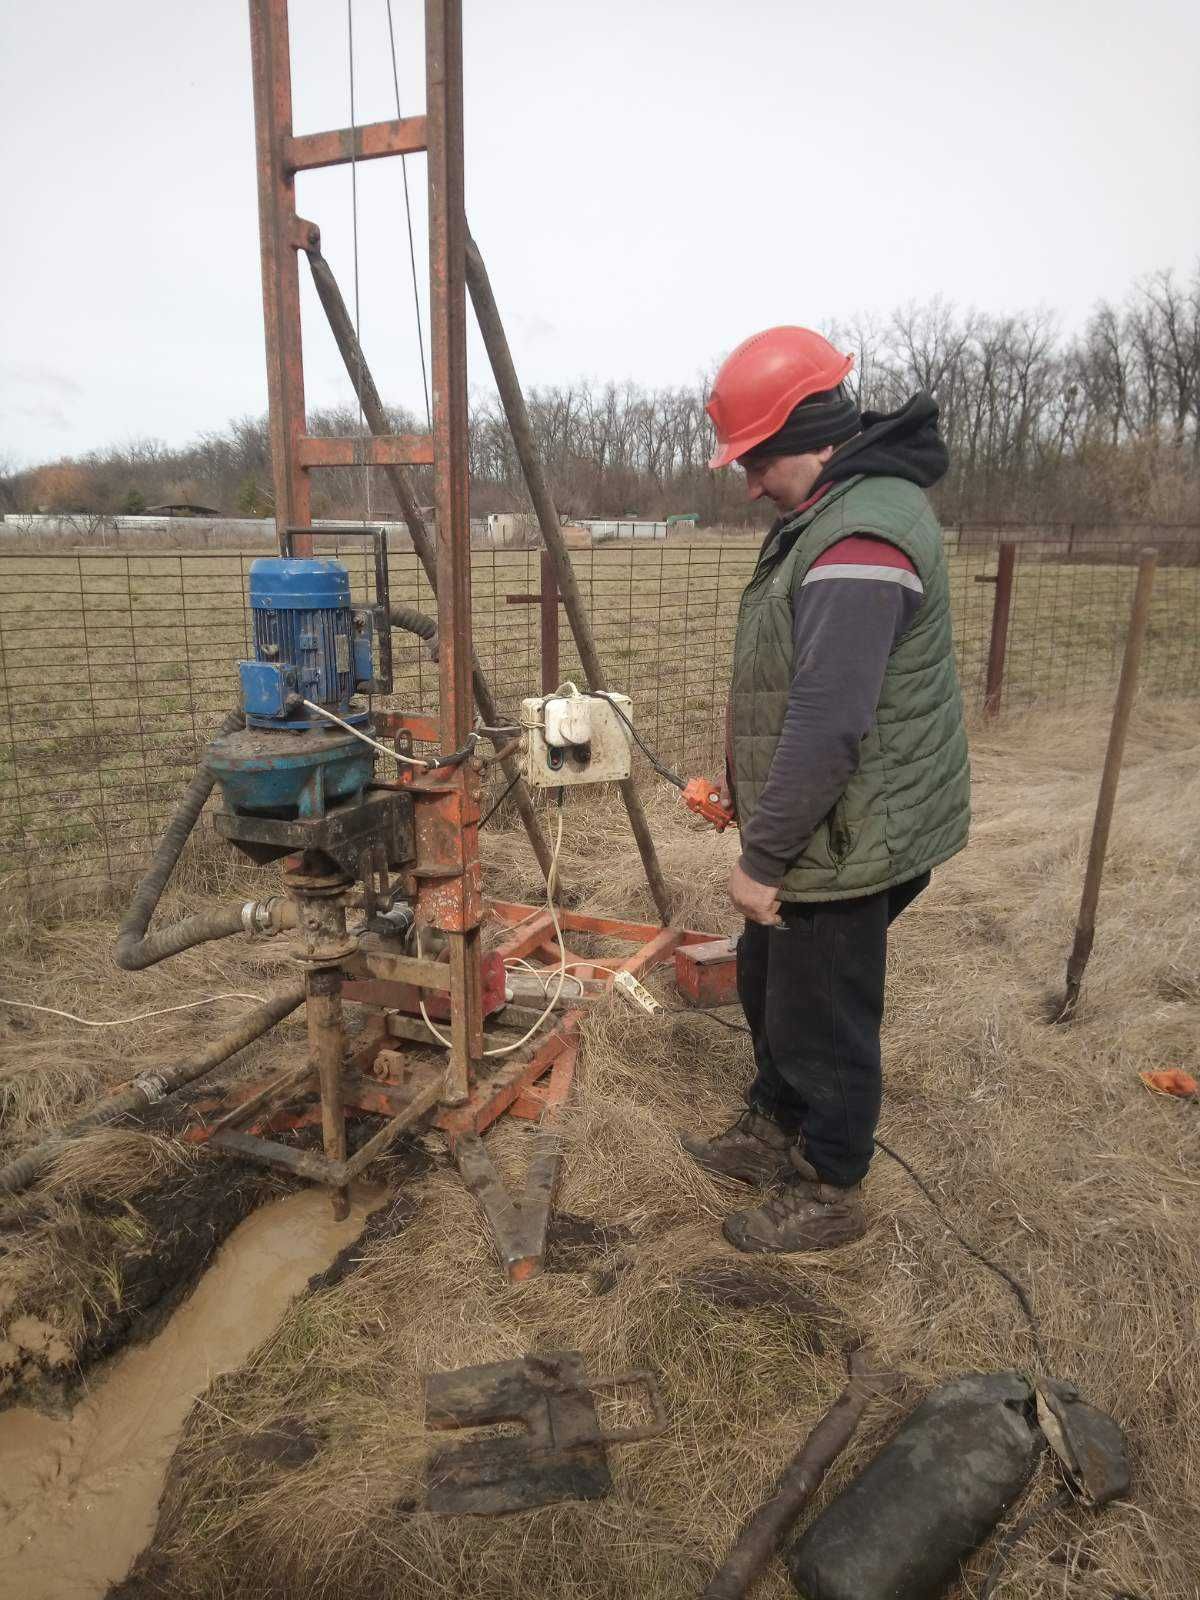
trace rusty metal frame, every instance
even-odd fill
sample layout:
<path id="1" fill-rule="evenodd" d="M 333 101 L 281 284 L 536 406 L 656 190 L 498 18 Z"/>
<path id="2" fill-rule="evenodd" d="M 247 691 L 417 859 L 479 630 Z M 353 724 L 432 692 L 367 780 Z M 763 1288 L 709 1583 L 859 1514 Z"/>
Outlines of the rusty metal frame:
<path id="1" fill-rule="evenodd" d="M 437 527 L 434 571 L 439 627 L 439 716 L 376 711 L 375 729 L 410 749 L 415 739 L 458 754 L 454 761 L 383 784 L 411 795 L 416 862 L 403 881 L 421 924 L 441 930 L 448 948 L 446 962 L 412 959 L 363 940 L 355 953 L 308 952 L 308 1061 L 200 1109 L 190 1137 L 244 1158 L 324 1183 L 344 1208 L 347 1185 L 403 1131 L 433 1125 L 444 1134 L 466 1183 L 485 1211 L 510 1278 L 539 1271 L 561 1151 L 555 1119 L 572 1083 L 583 1001 L 527 1048 L 485 1071 L 481 931 L 484 912 L 478 842 L 480 770 L 467 756 L 475 691 L 483 705 L 490 698 L 475 668 L 472 644 L 466 329 L 468 235 L 464 212 L 462 41 L 461 0 L 425 0 L 426 107 L 423 116 L 297 135 L 293 129 L 287 0 L 250 0 L 264 318 L 276 515 L 283 550 L 312 554 L 310 473 L 325 467 L 358 465 L 402 480 L 401 466 L 432 465 Z M 295 177 L 301 171 L 425 150 L 428 166 L 432 411 L 430 436 L 388 436 L 374 410 L 370 438 L 318 438 L 307 435 L 297 255 L 319 256 L 319 228 L 296 213 Z M 637 946 L 619 965 L 642 974 L 684 943 L 705 941 L 709 934 L 562 912 L 561 939 L 575 932 L 602 933 Z M 537 1121 L 536 1148 L 523 1194 L 514 1201 L 495 1171 L 479 1136 L 505 1112 Z M 500 902 L 487 909 L 506 929 L 500 952 L 541 957 L 553 965 L 566 956 L 545 909 Z M 450 995 L 447 1053 L 422 1061 L 393 1050 L 394 1037 L 422 1041 L 421 1025 L 402 1012 L 421 989 Z M 556 688 L 560 567 L 552 550 L 541 557 L 543 688 Z M 375 1006 L 380 1012 L 346 1059 L 342 999 Z M 383 1116 L 384 1125 L 353 1154 L 348 1153 L 346 1111 Z M 314 275 L 336 338 L 346 311 L 324 264 Z M 318 1123 L 324 1152 L 296 1148 L 267 1135 Z M 626 794 L 640 849 L 653 860 L 641 813 Z M 545 871 L 545 847 L 530 810 L 525 822 Z M 593 994 L 607 987 L 586 964 L 576 968 Z M 652 872 L 656 902 L 666 915 L 666 890 Z M 375 894 L 374 863 L 369 861 L 368 902 Z M 346 327 L 338 343 L 349 363 Z M 289 891 L 304 897 L 302 874 Z"/>
<path id="2" fill-rule="evenodd" d="M 264 319 L 277 528 L 288 531 L 296 555 L 312 554 L 310 471 L 329 466 L 433 465 L 437 522 L 437 593 L 439 630 L 440 746 L 455 752 L 466 744 L 472 720 L 471 581 L 467 415 L 466 301 L 461 0 L 425 0 L 426 108 L 424 116 L 296 136 L 292 126 L 291 66 L 287 0 L 250 0 Z M 296 212 L 295 175 L 300 170 L 425 150 L 428 159 L 432 437 L 326 439 L 307 436 L 297 255 L 320 234 Z M 450 1104 L 466 1101 L 482 1045 L 479 925 L 478 778 L 467 762 L 413 783 L 417 832 L 426 878 L 418 887 L 418 911 L 450 940 L 452 1043 L 444 1096 Z"/>
<path id="3" fill-rule="evenodd" d="M 342 1108 L 386 1117 L 385 1125 L 351 1156 L 322 1154 L 272 1140 L 266 1135 L 321 1124 L 322 1099 L 313 1100 L 314 1068 L 308 1063 L 238 1087 L 233 1095 L 194 1105 L 195 1124 L 185 1137 L 261 1165 L 277 1167 L 336 1190 L 345 1188 L 404 1131 L 431 1128 L 444 1134 L 463 1181 L 485 1216 L 504 1270 L 512 1282 L 539 1274 L 562 1152 L 556 1117 L 571 1091 L 586 1004 L 575 1005 L 523 1052 L 505 1058 L 495 1071 L 475 1077 L 467 1101 L 454 1107 L 441 1103 L 442 1068 L 397 1053 L 383 1018 L 369 1025 L 344 1064 L 339 1086 Z M 618 970 L 641 976 L 670 960 L 676 948 L 710 942 L 711 933 L 562 910 L 558 915 L 564 941 L 573 933 L 598 935 L 635 947 L 626 954 L 576 958 L 557 941 L 547 908 L 496 900 L 486 904 L 486 916 L 505 930 L 492 952 L 504 958 L 540 956 L 550 974 L 564 953 L 585 983 L 593 979 L 592 995 L 610 991 Z M 443 992 L 454 977 L 443 964 L 379 953 L 369 941 L 344 968 L 352 986 L 345 997 L 385 1008 L 387 993 L 410 985 Z M 519 1195 L 509 1193 L 480 1137 L 505 1113 L 535 1123 L 537 1133 L 526 1179 Z M 440 1048 L 419 1022 L 402 1035 L 435 1051 Z"/>

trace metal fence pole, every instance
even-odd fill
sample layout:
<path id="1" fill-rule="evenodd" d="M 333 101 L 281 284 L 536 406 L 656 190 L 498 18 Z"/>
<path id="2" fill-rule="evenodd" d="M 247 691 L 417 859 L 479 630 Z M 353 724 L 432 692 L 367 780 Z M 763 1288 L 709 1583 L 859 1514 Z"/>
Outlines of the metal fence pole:
<path id="1" fill-rule="evenodd" d="M 999 557 L 985 685 L 984 711 L 987 716 L 995 716 L 1000 710 L 1016 554 L 1016 543 L 1004 540 L 999 547 Z"/>
<path id="2" fill-rule="evenodd" d="M 1083 974 L 1093 945 L 1099 893 L 1130 716 L 1136 691 L 1139 666 L 1147 626 L 1158 551 L 1144 549 L 1139 560 L 1137 582 L 1108 743 L 1106 752 L 1075 936 L 1067 967 L 1065 1000 L 1057 1021 L 1070 1020 L 1078 1002 Z"/>
<path id="3" fill-rule="evenodd" d="M 559 596 L 554 559 L 549 551 L 544 545 L 540 552 L 540 626 L 541 688 L 543 695 L 553 694 L 560 684 Z"/>

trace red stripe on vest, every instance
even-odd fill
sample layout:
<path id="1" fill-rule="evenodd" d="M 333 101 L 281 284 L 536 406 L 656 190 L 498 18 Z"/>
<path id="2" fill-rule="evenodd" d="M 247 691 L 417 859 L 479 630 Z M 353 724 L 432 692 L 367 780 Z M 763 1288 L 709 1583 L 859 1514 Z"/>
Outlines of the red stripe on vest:
<path id="1" fill-rule="evenodd" d="M 814 567 L 833 565 L 852 565 L 885 566 L 915 573 L 915 567 L 906 554 L 898 547 L 883 539 L 862 535 L 851 535 L 837 542 L 828 549 L 813 563 Z"/>

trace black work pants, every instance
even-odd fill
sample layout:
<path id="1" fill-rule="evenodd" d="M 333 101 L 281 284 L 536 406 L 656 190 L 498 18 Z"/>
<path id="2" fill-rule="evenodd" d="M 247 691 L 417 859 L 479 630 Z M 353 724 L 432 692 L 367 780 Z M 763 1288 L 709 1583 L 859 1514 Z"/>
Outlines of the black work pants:
<path id="1" fill-rule="evenodd" d="M 825 1181 L 842 1187 L 856 1184 L 865 1176 L 872 1156 L 882 1090 L 880 1031 L 883 1009 L 888 926 L 929 883 L 929 873 L 888 890 L 861 898 L 817 903 L 784 903 L 781 928 L 747 922 L 737 948 L 738 992 L 752 1036 L 757 1071 L 746 1100 L 754 1108 L 803 1139 L 805 1157 Z"/>

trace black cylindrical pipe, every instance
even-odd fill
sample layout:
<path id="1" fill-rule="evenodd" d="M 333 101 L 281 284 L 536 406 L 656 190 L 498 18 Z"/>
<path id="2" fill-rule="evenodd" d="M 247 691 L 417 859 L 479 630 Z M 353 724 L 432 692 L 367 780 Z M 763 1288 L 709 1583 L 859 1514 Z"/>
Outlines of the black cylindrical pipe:
<path id="1" fill-rule="evenodd" d="M 429 642 L 432 648 L 431 652 L 436 656 L 438 625 L 436 619 L 414 608 L 400 604 L 392 604 L 390 611 L 391 626 L 412 633 Z"/>

